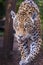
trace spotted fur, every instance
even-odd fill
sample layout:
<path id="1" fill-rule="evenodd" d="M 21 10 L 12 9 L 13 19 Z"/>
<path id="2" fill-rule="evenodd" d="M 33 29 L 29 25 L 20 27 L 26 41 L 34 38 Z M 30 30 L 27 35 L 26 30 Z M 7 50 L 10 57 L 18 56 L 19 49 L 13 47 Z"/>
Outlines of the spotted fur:
<path id="1" fill-rule="evenodd" d="M 23 1 L 20 6 L 17 14 L 15 14 L 12 16 L 13 20 L 13 27 L 15 30 L 16 31 L 15 36 L 17 38 L 18 44 L 18 49 L 20 50 L 21 54 L 21 60 L 19 64 L 22 65 L 23 63 L 26 64 L 32 61 L 34 60 L 32 59 L 36 59 L 35 58 L 39 52 L 39 49 L 40 51 L 42 41 L 41 36 L 41 27 L 40 16 L 39 12 L 40 14 L 38 7 L 33 1 L 29 0 L 30 1 L 27 0 L 25 1 Z M 12 14 L 11 15 L 15 12 L 12 13 L 11 11 Z"/>

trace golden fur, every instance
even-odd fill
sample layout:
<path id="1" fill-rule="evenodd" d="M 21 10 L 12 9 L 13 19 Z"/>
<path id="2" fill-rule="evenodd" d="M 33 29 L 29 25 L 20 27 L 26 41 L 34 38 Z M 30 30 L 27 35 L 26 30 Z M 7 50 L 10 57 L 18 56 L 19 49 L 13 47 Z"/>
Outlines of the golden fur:
<path id="1" fill-rule="evenodd" d="M 25 37 L 28 33 L 32 35 L 34 34 L 32 33 L 35 26 L 36 32 L 37 30 L 38 36 L 39 36 L 37 40 L 34 41 L 40 46 L 38 46 L 37 47 L 37 51 L 33 54 L 34 56 L 33 57 L 37 55 L 38 52 L 39 54 L 40 47 L 42 41 L 41 40 L 41 27 L 40 16 L 39 11 L 37 6 L 35 7 L 33 3 L 33 7 L 31 4 L 30 6 L 30 3 L 24 1 L 24 3 L 23 1 L 19 8 L 18 13 L 17 12 L 16 17 L 14 21 L 15 21 L 13 24 L 13 28 L 15 29 L 16 33 L 17 34 L 15 34 L 18 39 L 18 35 L 22 34 L 21 35 L 25 38 Z M 23 48 L 23 45 L 21 44 L 19 44 L 20 48 L 19 46 L 21 53 L 22 60 L 23 58 L 24 60 L 25 56 Z M 32 19 L 31 19 L 34 12 L 37 12 L 37 15 L 35 19 L 33 21 L 35 22 L 32 22 Z M 17 25 L 15 24 L 17 21 Z M 21 43 L 22 43 L 22 42 L 21 41 Z M 28 43 L 29 45 L 29 42 Z"/>

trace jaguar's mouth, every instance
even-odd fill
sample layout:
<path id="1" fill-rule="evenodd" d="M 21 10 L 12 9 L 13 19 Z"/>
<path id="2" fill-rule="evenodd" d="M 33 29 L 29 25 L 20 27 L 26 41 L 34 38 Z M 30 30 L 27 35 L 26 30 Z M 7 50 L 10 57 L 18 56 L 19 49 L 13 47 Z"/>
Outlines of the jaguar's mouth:
<path id="1" fill-rule="evenodd" d="M 31 34 L 28 34 L 24 36 L 16 35 L 15 33 L 15 37 L 17 38 L 17 41 L 21 42 L 25 42 L 23 41 L 27 40 L 31 38 Z"/>
<path id="2" fill-rule="evenodd" d="M 15 34 L 15 38 L 16 37 L 18 41 L 22 41 L 24 37 L 25 38 L 26 37 L 18 35 Z"/>

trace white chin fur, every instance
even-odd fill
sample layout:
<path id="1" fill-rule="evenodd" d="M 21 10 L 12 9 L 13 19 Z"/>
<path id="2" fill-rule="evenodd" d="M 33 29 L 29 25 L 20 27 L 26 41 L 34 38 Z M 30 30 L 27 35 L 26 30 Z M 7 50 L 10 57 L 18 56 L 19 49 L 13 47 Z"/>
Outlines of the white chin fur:
<path id="1" fill-rule="evenodd" d="M 20 38 L 15 34 L 15 36 L 18 40 Z"/>

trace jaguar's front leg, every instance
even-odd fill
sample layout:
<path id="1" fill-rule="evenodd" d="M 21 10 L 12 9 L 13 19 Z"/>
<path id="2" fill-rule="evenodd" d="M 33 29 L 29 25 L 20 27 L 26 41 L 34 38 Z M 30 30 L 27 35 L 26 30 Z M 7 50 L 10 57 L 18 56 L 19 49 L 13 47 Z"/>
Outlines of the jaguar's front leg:
<path id="1" fill-rule="evenodd" d="M 21 43 L 19 43 L 19 49 L 21 53 L 21 59 L 19 63 L 19 65 L 25 65 L 29 62 L 27 61 L 25 61 L 25 60 L 28 55 L 28 49 L 27 40 Z"/>
<path id="2" fill-rule="evenodd" d="M 32 39 L 32 43 L 30 44 L 30 53 L 28 53 L 28 45 L 27 45 L 27 42 L 29 43 L 28 41 L 24 40 L 24 42 L 20 45 L 21 46 L 21 50 L 20 51 L 21 51 L 21 61 L 19 62 L 20 65 L 26 65 L 28 63 L 29 64 L 31 63 L 31 61 L 33 61 L 33 59 L 35 59 L 36 56 L 37 56 L 37 54 L 38 54 L 41 46 L 42 40 L 41 39 L 36 32 L 35 36 L 33 36 L 33 39 L 31 38 Z M 33 40 L 33 39 L 35 39 Z M 35 41 L 35 40 L 37 40 Z M 35 37 L 35 38 L 34 38 Z M 21 45 L 22 45 L 22 46 Z"/>

